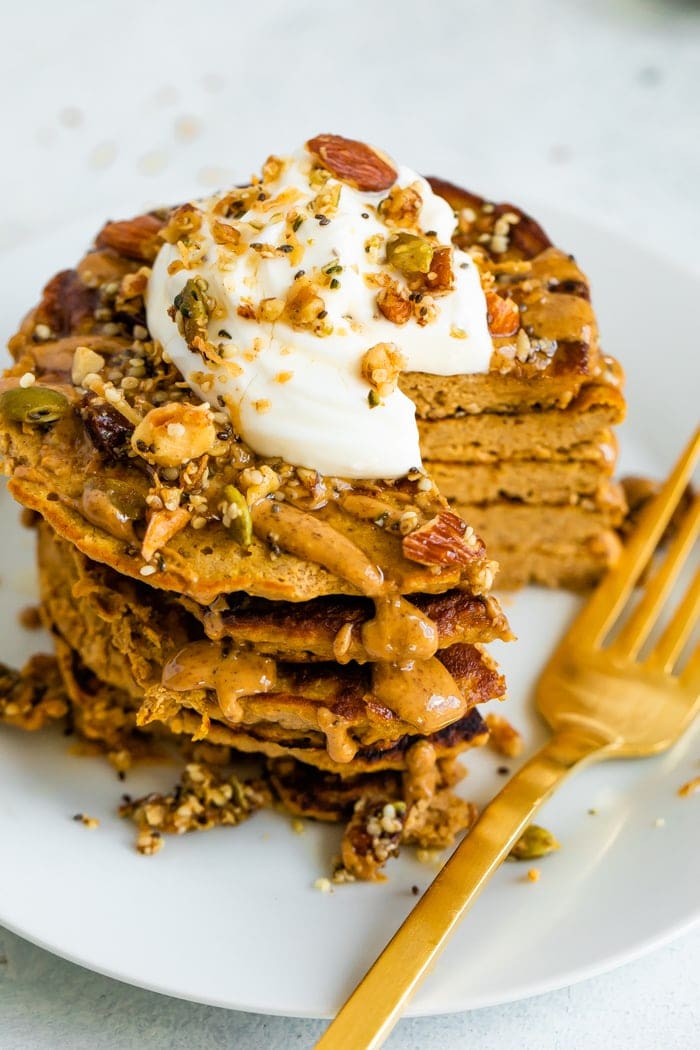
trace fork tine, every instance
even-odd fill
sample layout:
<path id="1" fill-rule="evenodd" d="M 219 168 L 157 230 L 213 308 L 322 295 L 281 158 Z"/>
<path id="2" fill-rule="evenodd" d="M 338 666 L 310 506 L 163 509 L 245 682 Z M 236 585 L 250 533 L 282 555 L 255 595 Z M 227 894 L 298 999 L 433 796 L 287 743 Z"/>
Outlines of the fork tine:
<path id="1" fill-rule="evenodd" d="M 700 568 L 698 568 L 692 581 L 685 593 L 672 618 L 644 662 L 651 668 L 666 671 L 671 671 L 692 632 L 700 614 Z"/>
<path id="2" fill-rule="evenodd" d="M 628 598 L 639 576 L 647 564 L 659 541 L 692 474 L 700 449 L 700 426 L 691 440 L 659 493 L 643 511 L 638 525 L 622 554 L 617 566 L 607 573 L 575 622 L 577 641 L 596 647 L 608 632 Z"/>
<path id="3" fill-rule="evenodd" d="M 696 692 L 700 697 L 700 643 L 695 649 L 679 677 L 682 686 Z"/>
<path id="4" fill-rule="evenodd" d="M 633 658 L 637 655 L 649 634 L 700 532 L 700 495 L 694 501 L 669 549 L 663 563 L 647 584 L 643 596 L 615 639 L 608 648 L 612 654 Z M 663 645 L 664 652 L 672 653 L 668 646 L 677 644 L 671 642 L 681 624 L 676 624 L 676 628 Z M 686 617 L 691 616 L 695 607 L 692 599 L 686 608 L 685 600 L 679 611 L 686 609 Z M 684 643 L 685 637 L 680 643 L 680 649 Z"/>

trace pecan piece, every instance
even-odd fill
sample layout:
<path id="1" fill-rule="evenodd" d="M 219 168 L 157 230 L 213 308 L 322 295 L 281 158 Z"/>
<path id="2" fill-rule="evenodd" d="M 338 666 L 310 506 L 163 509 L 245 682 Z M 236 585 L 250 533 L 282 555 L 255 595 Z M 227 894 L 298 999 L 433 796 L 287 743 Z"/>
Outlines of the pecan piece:
<path id="1" fill-rule="evenodd" d="M 384 288 L 378 293 L 377 300 L 377 304 L 380 311 L 387 319 L 398 325 L 404 324 L 408 321 L 412 314 L 412 306 L 411 302 L 397 291 L 392 288 Z"/>
<path id="2" fill-rule="evenodd" d="M 516 333 L 520 324 L 520 317 L 517 305 L 513 300 L 502 298 L 497 292 L 487 291 L 486 295 L 488 328 L 491 334 L 495 336 L 510 336 Z"/>
<path id="3" fill-rule="evenodd" d="M 129 220 L 107 223 L 98 234 L 95 243 L 98 248 L 110 248 L 122 256 L 139 261 L 152 262 L 155 258 L 162 243 L 158 235 L 163 225 L 162 221 L 151 215 L 145 214 Z"/>
<path id="4" fill-rule="evenodd" d="M 363 191 L 375 192 L 387 189 L 395 183 L 398 173 L 387 160 L 366 143 L 331 134 L 323 134 L 310 139 L 306 144 L 306 148 L 337 178 Z"/>
<path id="5" fill-rule="evenodd" d="M 444 511 L 403 538 L 402 547 L 404 556 L 409 560 L 425 565 L 466 565 L 483 555 L 485 548 L 483 542 L 463 520 L 449 511 Z"/>
<path id="6" fill-rule="evenodd" d="M 449 292 L 453 286 L 452 249 L 448 246 L 440 246 L 433 253 L 428 272 L 425 277 L 425 285 L 435 294 Z"/>

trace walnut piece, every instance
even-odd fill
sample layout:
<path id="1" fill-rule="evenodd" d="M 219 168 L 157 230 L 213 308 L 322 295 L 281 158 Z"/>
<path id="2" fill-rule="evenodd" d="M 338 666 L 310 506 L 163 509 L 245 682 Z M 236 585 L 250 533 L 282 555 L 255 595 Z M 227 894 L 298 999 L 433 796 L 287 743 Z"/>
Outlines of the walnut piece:
<path id="1" fill-rule="evenodd" d="M 390 321 L 398 325 L 403 325 L 409 320 L 413 312 L 411 302 L 398 291 L 390 287 L 382 289 L 377 296 L 377 305 L 381 313 Z"/>

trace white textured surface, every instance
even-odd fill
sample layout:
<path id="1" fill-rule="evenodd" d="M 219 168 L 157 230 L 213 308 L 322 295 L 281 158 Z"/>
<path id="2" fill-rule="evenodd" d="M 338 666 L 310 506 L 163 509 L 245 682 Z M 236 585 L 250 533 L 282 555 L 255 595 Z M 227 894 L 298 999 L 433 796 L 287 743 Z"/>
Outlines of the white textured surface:
<path id="1" fill-rule="evenodd" d="M 387 2 L 320 3 L 182 3 L 72 0 L 70 5 L 36 1 L 3 13 L 3 61 L 0 78 L 6 112 L 1 187 L 6 209 L 0 225 L 0 245 L 6 248 L 87 214 L 114 215 L 247 175 L 271 149 L 287 149 L 316 131 L 339 131 L 374 141 L 420 170 L 439 173 L 492 195 L 534 207 L 539 199 L 616 228 L 699 273 L 700 213 L 697 204 L 700 164 L 697 117 L 700 94 L 700 5 L 669 0 L 548 0 L 448 3 Z M 264 1050 L 311 1045 L 324 1024 L 231 1013 L 158 997 L 88 973 L 0 931 L 0 1048 L 174 1048 L 234 1046 Z M 664 1046 L 698 1047 L 700 932 L 695 932 L 631 965 L 569 989 L 517 1004 L 448 1017 L 403 1021 L 387 1045 L 393 1048 L 565 1048 L 650 1050 Z M 155 113 L 161 130 L 156 142 L 149 135 Z M 47 893 L 61 895 L 47 871 Z M 0 844 L 0 864 L 12 863 Z"/>

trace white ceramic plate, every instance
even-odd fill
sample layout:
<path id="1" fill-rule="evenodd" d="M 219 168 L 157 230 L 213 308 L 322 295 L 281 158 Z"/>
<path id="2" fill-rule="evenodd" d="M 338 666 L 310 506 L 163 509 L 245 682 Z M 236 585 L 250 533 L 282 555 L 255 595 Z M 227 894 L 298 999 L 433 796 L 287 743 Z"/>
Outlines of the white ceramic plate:
<path id="1" fill-rule="evenodd" d="M 147 859 L 133 851 L 133 827 L 114 816 L 121 791 L 139 793 L 174 783 L 174 767 L 134 772 L 123 786 L 103 761 L 70 756 L 66 737 L 48 733 L 31 736 L 5 728 L 0 733 L 0 923 L 57 954 L 124 981 L 191 1000 L 240 1009 L 299 1016 L 332 1014 L 412 907 L 411 886 L 426 888 L 434 872 L 408 855 L 390 865 L 390 881 L 383 885 L 350 885 L 324 895 L 311 886 L 327 870 L 338 841 L 338 830 L 309 825 L 303 835 L 293 833 L 289 819 L 265 812 L 239 828 L 168 839 L 162 853 Z M 527 883 L 521 865 L 504 865 L 458 932 L 411 1007 L 412 1014 L 435 1014 L 500 1003 L 563 986 L 631 959 L 684 930 L 700 916 L 700 847 L 697 834 L 697 801 L 677 798 L 677 786 L 700 771 L 700 732 L 693 733 L 669 754 L 652 760 L 611 764 L 588 771 L 566 785 L 540 816 L 562 841 L 562 851 L 542 861 L 540 883 Z M 699 368 L 687 323 L 688 309 L 700 296 L 698 284 L 673 266 L 605 232 L 556 214 L 546 223 L 556 242 L 574 247 L 592 280 L 605 346 L 626 364 L 630 415 L 622 431 L 622 472 L 665 473 L 696 423 Z M 493 647 L 510 681 L 509 717 L 525 732 L 530 752 L 544 736 L 530 709 L 530 691 L 538 671 L 577 605 L 571 596 L 529 590 L 506 607 L 520 642 Z M 3 619 L 0 658 L 15 664 L 38 645 L 37 636 L 20 630 L 14 612 L 33 597 L 32 535 L 15 527 L 16 512 L 6 496 L 0 511 L 0 596 Z M 11 332 L 18 311 L 35 300 L 40 279 L 78 255 L 93 227 L 87 225 L 15 252 L 3 281 L 11 286 L 2 306 L 2 334 Z M 482 804 L 502 785 L 493 753 L 475 753 L 463 791 Z M 99 817 L 100 827 L 91 831 L 70 819 L 78 811 Z"/>

